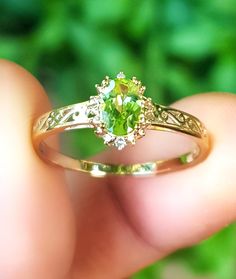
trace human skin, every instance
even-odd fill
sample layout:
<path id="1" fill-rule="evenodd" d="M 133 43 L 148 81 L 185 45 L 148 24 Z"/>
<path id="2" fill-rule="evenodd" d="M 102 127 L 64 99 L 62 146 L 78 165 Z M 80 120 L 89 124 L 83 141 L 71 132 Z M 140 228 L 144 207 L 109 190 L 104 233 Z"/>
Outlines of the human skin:
<path id="1" fill-rule="evenodd" d="M 224 93 L 215 93 L 201 94 L 178 101 L 173 106 L 197 116 L 204 122 L 211 134 L 211 152 L 207 159 L 199 165 L 180 171 L 147 178 L 117 177 L 110 177 L 106 179 L 93 178 L 83 174 L 65 171 L 47 164 L 40 159 L 33 148 L 31 134 L 34 118 L 51 109 L 48 98 L 43 88 L 33 76 L 21 67 L 11 62 L 0 60 L 0 125 L 1 129 L 0 146 L 0 278 L 9 279 L 69 279 L 84 278 L 88 279 L 125 278 L 141 268 L 166 256 L 176 250 L 199 242 L 235 220 L 236 216 L 236 150 L 235 146 L 236 132 L 234 128 L 236 121 L 236 96 Z M 154 133 L 138 143 L 138 151 L 134 152 L 132 148 L 128 148 L 121 152 L 107 151 L 97 156 L 102 160 L 109 158 L 113 161 L 143 159 L 161 152 L 166 156 L 168 150 L 178 148 L 169 140 L 161 141 L 161 133 Z"/>

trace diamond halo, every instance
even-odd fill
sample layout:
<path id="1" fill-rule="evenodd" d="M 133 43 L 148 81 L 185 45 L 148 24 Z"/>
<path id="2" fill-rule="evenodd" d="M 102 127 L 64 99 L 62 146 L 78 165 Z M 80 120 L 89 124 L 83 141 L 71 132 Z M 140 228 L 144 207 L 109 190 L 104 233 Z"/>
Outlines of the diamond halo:
<path id="1" fill-rule="evenodd" d="M 142 84 L 137 78 L 127 79 L 124 73 L 120 71 L 115 79 L 110 79 L 107 75 L 100 85 L 96 85 L 98 95 L 91 97 L 88 105 L 87 114 L 91 120 L 91 124 L 94 126 L 96 135 L 103 138 L 104 144 L 115 147 L 119 150 L 122 150 L 126 145 L 130 144 L 134 145 L 138 139 L 145 136 L 145 132 L 151 122 L 152 117 L 154 117 L 154 107 L 150 98 L 147 98 L 143 95 L 146 88 Z"/>

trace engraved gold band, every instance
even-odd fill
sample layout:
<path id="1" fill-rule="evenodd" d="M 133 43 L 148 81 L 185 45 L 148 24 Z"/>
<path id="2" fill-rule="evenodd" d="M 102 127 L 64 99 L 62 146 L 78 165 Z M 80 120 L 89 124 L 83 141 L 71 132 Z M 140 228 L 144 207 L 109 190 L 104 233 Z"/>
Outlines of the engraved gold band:
<path id="1" fill-rule="evenodd" d="M 33 131 L 33 141 L 38 154 L 45 160 L 51 163 L 68 169 L 87 172 L 96 177 L 102 177 L 110 174 L 117 175 L 129 175 L 138 176 L 153 175 L 170 171 L 174 171 L 195 165 L 205 159 L 209 152 L 209 136 L 206 129 L 201 121 L 195 117 L 182 111 L 172 108 L 153 103 L 150 99 L 145 99 L 151 108 L 152 106 L 152 112 L 148 122 L 146 120 L 146 128 L 151 130 L 173 132 L 180 133 L 189 137 L 196 143 L 196 147 L 192 150 L 175 158 L 167 160 L 161 160 L 136 164 L 122 165 L 106 164 L 84 160 L 76 159 L 66 156 L 51 148 L 45 143 L 45 139 L 52 135 L 66 131 L 75 129 L 94 128 L 99 124 L 90 112 L 98 107 L 95 99 L 53 110 L 43 115 L 36 120 Z M 146 110 L 150 113 L 151 111 Z"/>
<path id="2" fill-rule="evenodd" d="M 145 87 L 134 77 L 131 79 L 126 79 L 124 73 L 120 72 L 115 79 L 110 79 L 107 75 L 100 85 L 96 85 L 98 95 L 90 97 L 88 101 L 53 110 L 43 115 L 36 120 L 33 130 L 33 141 L 36 149 L 40 156 L 50 163 L 69 169 L 91 173 L 92 176 L 101 177 L 111 174 L 120 175 L 152 175 L 169 171 L 172 171 L 188 167 L 198 163 L 205 159 L 209 152 L 209 137 L 206 129 L 199 119 L 189 114 L 179 110 L 154 103 L 151 99 L 144 96 Z M 84 128 L 94 128 L 97 136 L 102 137 L 106 145 L 114 146 L 120 150 L 124 148 L 128 144 L 135 144 L 137 140 L 145 136 L 146 130 L 151 130 L 173 132 L 180 133 L 189 137 L 196 143 L 194 148 L 188 152 L 175 158 L 150 162 L 131 164 L 117 164 L 101 163 L 70 158 L 49 147 L 45 142 L 46 138 L 54 134 L 69 130 L 82 129 Z"/>

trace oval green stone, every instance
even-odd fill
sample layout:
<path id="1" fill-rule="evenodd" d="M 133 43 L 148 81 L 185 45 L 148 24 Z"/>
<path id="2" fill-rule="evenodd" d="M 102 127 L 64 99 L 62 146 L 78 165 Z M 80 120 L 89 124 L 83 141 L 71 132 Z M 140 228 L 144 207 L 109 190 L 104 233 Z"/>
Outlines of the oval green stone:
<path id="1" fill-rule="evenodd" d="M 112 85 L 109 92 L 106 93 L 103 98 L 104 102 L 101 113 L 101 117 L 107 131 L 117 136 L 123 136 L 128 134 L 134 130 L 138 122 L 141 111 L 141 100 L 139 96 L 139 86 L 134 84 L 131 80 L 118 78 L 113 80 L 109 83 Z"/>

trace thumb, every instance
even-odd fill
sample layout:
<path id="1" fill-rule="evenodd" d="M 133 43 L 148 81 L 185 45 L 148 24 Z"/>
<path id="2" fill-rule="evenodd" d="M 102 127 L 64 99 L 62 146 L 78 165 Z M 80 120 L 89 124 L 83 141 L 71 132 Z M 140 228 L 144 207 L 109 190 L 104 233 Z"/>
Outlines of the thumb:
<path id="1" fill-rule="evenodd" d="M 0 65 L 0 124 L 1 128 L 0 147 L 0 225 L 0 278 L 17 278 L 21 279 L 44 278 L 62 278 L 69 270 L 72 260 L 75 236 L 74 221 L 72 207 L 66 189 L 66 185 L 63 171 L 49 166 L 42 162 L 35 153 L 31 141 L 31 133 L 33 118 L 49 109 L 49 102 L 40 84 L 26 71 L 13 63 L 1 60 Z"/>

